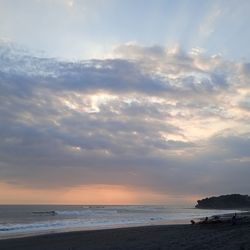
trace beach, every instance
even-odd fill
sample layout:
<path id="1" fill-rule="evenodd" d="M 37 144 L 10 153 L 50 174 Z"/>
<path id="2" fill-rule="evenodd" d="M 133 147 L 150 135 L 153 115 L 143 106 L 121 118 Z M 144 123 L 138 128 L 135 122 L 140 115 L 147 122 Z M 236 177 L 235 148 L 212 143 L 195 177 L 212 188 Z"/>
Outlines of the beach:
<path id="1" fill-rule="evenodd" d="M 89 231 L 72 232 L 64 233 L 50 234 L 23 238 L 9 239 L 0 241 L 0 249 L 3 250 L 172 250 L 184 249 L 189 250 L 193 249 L 202 250 L 206 249 L 245 250 L 250 249 L 250 224 L 241 224 L 232 226 L 229 222 L 228 224 L 188 225 L 174 225 L 152 226 L 148 226 L 128 228 L 112 229 Z"/>

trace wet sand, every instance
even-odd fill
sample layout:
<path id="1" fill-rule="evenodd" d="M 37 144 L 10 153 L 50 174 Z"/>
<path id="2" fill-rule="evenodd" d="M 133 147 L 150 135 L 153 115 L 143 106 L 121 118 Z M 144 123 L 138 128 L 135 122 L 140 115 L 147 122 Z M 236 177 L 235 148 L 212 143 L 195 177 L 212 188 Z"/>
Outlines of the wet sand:
<path id="1" fill-rule="evenodd" d="M 225 224 L 220 224 L 216 225 L 178 225 L 150 226 L 130 228 L 89 231 L 62 233 L 38 236 L 4 240 L 0 240 L 0 249 L 3 250 L 172 250 L 184 249 L 189 250 L 219 249 L 232 250 L 250 250 L 250 224 L 235 225 Z"/>

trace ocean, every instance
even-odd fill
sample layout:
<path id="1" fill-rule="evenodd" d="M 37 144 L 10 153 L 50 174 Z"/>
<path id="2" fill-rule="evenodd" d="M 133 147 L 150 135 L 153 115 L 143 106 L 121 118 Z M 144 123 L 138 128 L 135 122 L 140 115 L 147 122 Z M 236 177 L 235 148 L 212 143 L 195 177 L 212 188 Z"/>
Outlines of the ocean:
<path id="1" fill-rule="evenodd" d="M 189 223 L 190 220 L 213 215 L 239 212 L 234 210 L 213 210 L 197 209 L 186 206 L 158 205 L 131 205 L 127 206 L 123 205 L 115 206 L 110 205 L 106 206 L 66 205 L 0 205 L 0 239 L 28 236 L 42 234 L 73 231 L 115 228 L 136 226 L 149 225 L 174 224 L 182 224 Z"/>

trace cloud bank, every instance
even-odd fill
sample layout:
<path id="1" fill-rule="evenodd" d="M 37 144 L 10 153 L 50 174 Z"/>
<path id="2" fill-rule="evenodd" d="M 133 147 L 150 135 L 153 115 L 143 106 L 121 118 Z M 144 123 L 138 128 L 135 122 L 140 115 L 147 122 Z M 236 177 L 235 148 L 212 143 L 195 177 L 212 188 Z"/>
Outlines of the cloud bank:
<path id="1" fill-rule="evenodd" d="M 209 56 L 196 49 L 186 53 L 180 47 L 166 48 L 158 46 L 144 47 L 137 44 L 126 44 L 118 46 L 113 52 L 113 57 L 105 59 L 71 62 L 35 56 L 13 44 L 1 41 L 0 53 L 0 181 L 10 184 L 41 189 L 51 187 L 57 188 L 91 184 L 102 185 L 122 185 L 134 188 L 147 188 L 161 194 L 214 194 L 235 192 L 250 193 L 249 177 L 250 173 L 250 84 L 249 80 L 250 70 L 249 63 L 229 61 L 219 55 Z"/>

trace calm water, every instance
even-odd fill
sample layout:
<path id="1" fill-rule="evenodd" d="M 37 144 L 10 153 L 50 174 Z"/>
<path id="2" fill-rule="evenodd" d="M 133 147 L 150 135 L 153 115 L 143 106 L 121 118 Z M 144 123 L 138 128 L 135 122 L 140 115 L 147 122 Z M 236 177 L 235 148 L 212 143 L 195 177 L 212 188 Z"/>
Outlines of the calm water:
<path id="1" fill-rule="evenodd" d="M 186 206 L 139 206 L 83 206 L 79 205 L 75 206 L 55 205 L 0 205 L 0 239 L 12 237 L 17 237 L 45 233 L 95 229 L 112 228 L 124 227 L 142 225 L 171 224 L 188 223 L 190 219 L 204 217 L 218 214 L 231 213 L 236 211 L 234 210 L 204 210 L 189 208 Z"/>

